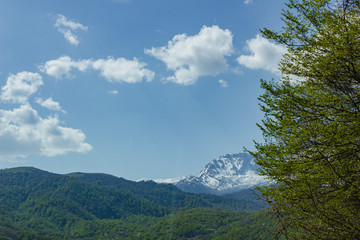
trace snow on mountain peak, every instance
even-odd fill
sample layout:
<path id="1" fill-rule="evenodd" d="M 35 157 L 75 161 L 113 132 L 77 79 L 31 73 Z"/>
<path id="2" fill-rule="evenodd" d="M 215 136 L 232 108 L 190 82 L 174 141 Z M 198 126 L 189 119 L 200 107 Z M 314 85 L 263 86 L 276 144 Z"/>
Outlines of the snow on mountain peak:
<path id="1" fill-rule="evenodd" d="M 257 170 L 258 166 L 250 154 L 244 153 L 240 153 L 236 154 L 229 154 L 221 156 L 207 164 L 201 172 L 195 176 L 184 178 L 174 184 L 184 191 L 199 193 L 204 193 L 223 194 L 238 191 L 244 189 L 251 188 L 257 185 L 266 185 L 270 182 L 263 177 L 259 175 Z"/>

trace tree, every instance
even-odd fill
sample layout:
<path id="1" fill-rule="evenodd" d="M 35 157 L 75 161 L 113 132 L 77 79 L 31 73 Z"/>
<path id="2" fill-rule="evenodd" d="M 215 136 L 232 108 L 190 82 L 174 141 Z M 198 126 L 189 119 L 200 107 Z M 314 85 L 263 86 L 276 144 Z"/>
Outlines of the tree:
<path id="1" fill-rule="evenodd" d="M 258 124 L 263 133 L 265 143 L 255 143 L 256 151 L 251 152 L 260 166 L 260 172 L 274 181 L 272 185 L 259 189 L 271 206 L 269 210 L 278 220 L 278 236 L 282 235 L 294 239 L 360 239 L 360 14 L 360 0 L 340 0 L 336 2 L 329 0 L 289 0 L 283 12 L 283 32 L 277 32 L 266 29 L 262 31 L 264 36 L 286 46 L 288 50 L 280 63 L 281 81 L 262 81 L 261 86 L 266 92 L 259 97 L 261 109 L 265 115 L 262 124 Z"/>

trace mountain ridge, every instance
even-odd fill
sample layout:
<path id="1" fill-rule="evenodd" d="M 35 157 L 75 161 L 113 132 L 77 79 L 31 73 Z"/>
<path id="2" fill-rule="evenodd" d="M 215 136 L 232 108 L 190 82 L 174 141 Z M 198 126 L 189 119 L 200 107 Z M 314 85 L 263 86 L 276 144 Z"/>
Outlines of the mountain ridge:
<path id="1" fill-rule="evenodd" d="M 178 181 L 174 179 L 166 179 L 164 180 L 160 179 L 154 180 L 159 183 L 165 182 L 173 184 L 185 192 L 198 193 L 205 193 L 219 195 L 229 194 L 246 189 L 251 189 L 258 185 L 266 185 L 270 182 L 263 177 L 259 175 L 258 166 L 251 155 L 247 153 L 237 153 L 235 154 L 226 154 L 214 159 L 206 165 L 204 169 L 194 176 L 184 177 L 180 177 Z"/>

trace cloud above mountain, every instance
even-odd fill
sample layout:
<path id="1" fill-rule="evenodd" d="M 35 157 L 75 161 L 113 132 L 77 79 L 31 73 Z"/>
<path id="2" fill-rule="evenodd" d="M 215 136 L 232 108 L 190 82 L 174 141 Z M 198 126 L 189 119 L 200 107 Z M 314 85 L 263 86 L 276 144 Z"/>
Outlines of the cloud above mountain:
<path id="1" fill-rule="evenodd" d="M 146 81 L 150 81 L 155 77 L 155 73 L 149 69 L 145 68 L 146 64 L 136 59 L 130 60 L 123 58 L 117 58 L 109 57 L 106 59 L 99 59 L 95 60 L 89 59 L 77 60 L 73 60 L 68 56 L 63 56 L 57 59 L 51 60 L 46 62 L 40 66 L 40 71 L 45 73 L 58 79 L 67 78 L 72 78 L 71 72 L 73 68 L 83 72 L 90 69 L 99 71 L 101 76 L 105 78 L 108 82 L 119 82 L 134 83 L 141 82 L 144 78 Z"/>
<path id="2" fill-rule="evenodd" d="M 63 56 L 59 58 L 54 60 L 50 60 L 41 65 L 39 70 L 45 73 L 58 79 L 66 78 L 70 78 L 71 76 L 71 70 L 75 68 L 76 69 L 83 72 L 86 71 L 91 63 L 91 60 L 80 60 L 76 61 L 72 60 L 69 56 Z"/>
<path id="3" fill-rule="evenodd" d="M 29 99 L 36 92 L 43 83 L 42 77 L 38 73 L 26 72 L 21 72 L 17 74 L 13 74 L 8 77 L 5 85 L 1 89 L 1 99 L 2 103 L 20 104 L 10 110 L 0 109 L 0 161 L 11 161 L 34 154 L 49 156 L 54 156 L 64 154 L 68 152 L 78 152 L 82 153 L 92 150 L 91 145 L 85 142 L 85 134 L 80 130 L 62 126 L 60 119 L 57 115 L 50 115 L 46 117 L 41 117 L 36 110 L 31 107 Z M 35 101 L 42 106 L 48 109 L 56 111 L 63 111 L 58 103 L 49 98 L 45 100 L 40 98 Z"/>
<path id="4" fill-rule="evenodd" d="M 9 161 L 14 160 L 20 157 L 26 157 L 33 154 L 36 154 L 48 156 L 54 156 L 64 154 L 68 152 L 78 152 L 83 153 L 92 149 L 91 145 L 85 142 L 85 135 L 81 130 L 60 126 L 60 119 L 56 116 L 49 116 L 45 118 L 40 117 L 37 112 L 29 105 L 21 105 L 20 107 L 9 110 L 0 109 L 0 160 L 4 160 Z"/>
<path id="5" fill-rule="evenodd" d="M 175 35 L 172 40 L 169 41 L 167 46 L 158 47 L 154 47 L 150 49 L 145 49 L 145 53 L 158 59 L 165 63 L 168 69 L 174 72 L 174 75 L 166 78 L 167 81 L 171 81 L 181 85 L 190 85 L 195 83 L 200 76 L 215 76 L 227 70 L 228 68 L 226 57 L 231 55 L 233 51 L 232 35 L 231 31 L 227 29 L 223 30 L 217 26 L 210 26 L 212 27 L 203 26 L 198 34 L 191 36 L 184 34 Z"/>
<path id="6" fill-rule="evenodd" d="M 58 111 L 65 113 L 65 112 L 61 107 L 59 103 L 59 102 L 54 101 L 51 97 L 46 99 L 45 100 L 41 98 L 37 98 L 36 101 L 39 104 L 43 107 L 49 109 L 49 110 Z"/>
<path id="7" fill-rule="evenodd" d="M 140 82 L 144 79 L 151 82 L 155 75 L 155 73 L 148 69 L 144 68 L 147 64 L 140 62 L 135 58 L 132 60 L 128 60 L 124 58 L 119 58 L 115 59 L 110 57 L 107 59 L 100 59 L 92 62 L 91 67 L 96 70 L 99 70 L 101 75 L 109 82 L 118 82 L 135 83 Z"/>
<path id="8" fill-rule="evenodd" d="M 42 76 L 38 73 L 24 71 L 16 74 L 9 75 L 5 84 L 1 88 L 0 99 L 1 103 L 17 104 L 6 109 L 0 109 L 0 160 L 12 160 L 29 156 L 33 154 L 48 156 L 54 156 L 72 152 L 84 153 L 91 150 L 92 146 L 86 142 L 85 134 L 81 130 L 63 126 L 62 122 L 56 113 L 66 113 L 59 103 L 50 97 L 45 98 L 33 97 L 44 83 Z M 145 54 L 152 56 L 164 63 L 168 70 L 172 71 L 173 75 L 169 76 L 164 80 L 185 86 L 194 84 L 202 76 L 216 76 L 229 70 L 227 58 L 233 54 L 233 36 L 230 30 L 214 26 L 209 27 L 203 26 L 199 33 L 191 36 L 184 34 L 175 35 L 166 46 L 144 49 Z M 57 79 L 73 78 L 73 71 L 85 72 L 90 71 L 96 72 L 107 81 L 113 83 L 138 83 L 144 81 L 153 81 L 155 73 L 146 67 L 146 63 L 140 61 L 136 58 L 130 59 L 109 57 L 102 59 L 81 59 L 75 60 L 68 56 L 62 56 L 57 59 L 47 61 L 39 67 L 40 71 Z M 252 55 L 242 55 L 236 59 L 239 64 L 252 69 L 264 69 L 277 74 L 277 65 L 282 55 L 286 53 L 286 49 L 263 38 L 259 35 L 247 41 L 247 48 Z M 84 30 L 88 29 L 84 25 L 69 20 L 62 15 L 58 15 L 56 26 L 71 31 Z M 40 116 L 37 110 L 31 106 L 30 100 L 53 112 L 50 116 Z M 221 79 L 217 81 L 223 89 L 229 86 L 227 81 Z M 110 94 L 117 95 L 119 91 L 113 90 Z"/>
<path id="9" fill-rule="evenodd" d="M 79 43 L 78 37 L 75 33 L 80 30 L 84 31 L 88 31 L 88 27 L 83 25 L 83 24 L 70 20 L 62 14 L 58 14 L 56 17 L 56 21 L 54 26 L 56 27 L 59 32 L 63 34 L 64 38 L 71 44 L 77 46 Z"/>
<path id="10" fill-rule="evenodd" d="M 7 78 L 6 85 L 1 88 L 1 93 L 0 97 L 2 101 L 10 102 L 15 103 L 26 103 L 29 97 L 36 92 L 41 85 L 43 85 L 42 77 L 38 73 L 26 72 L 25 71 L 17 74 L 16 75 L 12 74 Z"/>

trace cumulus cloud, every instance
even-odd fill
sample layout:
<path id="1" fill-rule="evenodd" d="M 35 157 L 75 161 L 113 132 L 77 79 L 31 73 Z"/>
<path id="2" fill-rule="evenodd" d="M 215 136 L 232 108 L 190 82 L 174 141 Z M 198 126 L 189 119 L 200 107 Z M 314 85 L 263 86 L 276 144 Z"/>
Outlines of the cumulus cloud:
<path id="1" fill-rule="evenodd" d="M 40 67 L 40 71 L 45 72 L 45 73 L 58 79 L 60 79 L 64 77 L 71 77 L 70 71 L 74 68 L 83 72 L 87 70 L 87 69 L 91 64 L 91 60 L 80 60 L 76 61 L 72 60 L 69 56 L 63 56 L 57 59 L 48 61 Z"/>
<path id="2" fill-rule="evenodd" d="M 88 29 L 88 27 L 76 22 L 70 20 L 65 17 L 64 15 L 58 14 L 57 17 L 56 22 L 54 26 L 58 29 L 59 32 L 63 34 L 64 38 L 70 43 L 77 46 L 79 43 L 79 41 L 77 35 L 74 33 L 79 30 L 87 31 Z"/>
<path id="3" fill-rule="evenodd" d="M 147 81 L 151 81 L 154 77 L 155 73 L 143 67 L 147 64 L 139 62 L 135 57 L 133 60 L 129 60 L 122 58 L 116 58 L 118 59 L 111 58 L 105 59 L 100 59 L 93 62 L 92 65 L 93 68 L 100 71 L 100 74 L 110 82 L 121 82 L 134 83 L 141 82 L 143 78 Z"/>
<path id="4" fill-rule="evenodd" d="M 51 97 L 45 100 L 41 98 L 37 98 L 36 101 L 39 104 L 43 107 L 48 109 L 51 110 L 56 111 L 60 111 L 64 113 L 66 112 L 61 108 L 61 107 L 59 103 L 60 102 L 53 101 L 53 100 Z"/>
<path id="5" fill-rule="evenodd" d="M 0 95 L 1 100 L 10 102 L 15 103 L 20 103 L 22 104 L 27 102 L 29 97 L 36 92 L 41 85 L 43 85 L 42 77 L 37 73 L 27 72 L 23 71 L 15 75 L 11 74 L 8 78 L 5 86 L 1 87 L 1 97 Z"/>
<path id="6" fill-rule="evenodd" d="M 71 151 L 76 152 L 85 152 L 91 150 L 91 146 L 85 142 L 85 135 L 79 130 L 61 126 L 58 116 L 49 116 L 45 118 L 40 117 L 37 112 L 30 106 L 29 97 L 36 92 L 43 83 L 42 78 L 38 73 L 24 72 L 9 76 L 6 83 L 1 89 L 1 93 L 0 97 L 1 101 L 20 104 L 20 106 L 11 110 L 0 109 L 0 160 L 12 161 L 22 157 L 26 157 L 32 154 L 39 154 L 47 156 L 53 156 L 67 153 Z M 62 111 L 59 103 L 54 101 L 50 98 L 43 100 L 39 98 L 36 101 L 43 106 L 53 110 Z"/>
<path id="7" fill-rule="evenodd" d="M 245 0 L 244 3 L 245 4 L 247 5 L 253 2 L 253 0 Z"/>
<path id="8" fill-rule="evenodd" d="M 226 88 L 229 86 L 227 82 L 228 81 L 226 81 L 222 79 L 221 79 L 218 81 L 221 86 L 221 87 Z"/>
<path id="9" fill-rule="evenodd" d="M 146 81 L 150 81 L 154 78 L 155 74 L 154 72 L 150 70 L 145 68 L 146 64 L 139 61 L 135 58 L 133 60 L 129 60 L 124 58 L 117 58 L 117 59 L 110 57 L 106 59 L 102 59 L 94 60 L 91 59 L 74 61 L 68 56 L 63 56 L 58 59 L 48 61 L 40 67 L 41 71 L 58 79 L 65 77 L 71 77 L 71 70 L 76 69 L 83 72 L 88 69 L 92 69 L 100 71 L 100 75 L 104 77 L 107 81 L 112 82 L 119 82 L 134 83 L 141 82 L 144 78 Z"/>
<path id="10" fill-rule="evenodd" d="M 270 71 L 274 73 L 278 73 L 278 64 L 282 57 L 287 51 L 285 47 L 275 44 L 257 34 L 256 38 L 247 41 L 247 46 L 248 50 L 252 52 L 252 55 L 242 55 L 237 58 L 238 63 L 248 68 L 253 69 L 264 69 Z"/>
<path id="11" fill-rule="evenodd" d="M 148 49 L 145 49 L 145 53 L 150 55 L 164 62 L 169 70 L 174 71 L 174 75 L 166 79 L 182 85 L 187 85 L 194 84 L 200 76 L 214 76 L 227 70 L 228 67 L 227 62 L 225 57 L 230 55 L 233 51 L 232 34 L 228 29 L 224 30 L 216 26 L 209 27 L 203 26 L 199 33 L 193 36 L 188 36 L 185 34 L 175 35 L 172 40 L 168 42 L 167 46 Z"/>
<path id="12" fill-rule="evenodd" d="M 23 158 L 33 154 L 38 154 L 48 156 L 54 156 L 64 154 L 68 152 L 78 152 L 83 153 L 92 149 L 91 145 L 85 142 L 85 134 L 80 130 L 60 126 L 60 122 L 57 116 L 50 116 L 46 118 L 41 118 L 38 114 L 28 103 L 12 110 L 4 110 L 0 109 L 0 160 L 10 161 L 19 158 Z"/>

